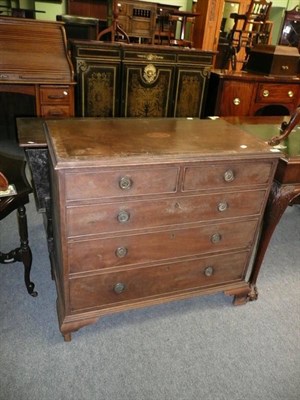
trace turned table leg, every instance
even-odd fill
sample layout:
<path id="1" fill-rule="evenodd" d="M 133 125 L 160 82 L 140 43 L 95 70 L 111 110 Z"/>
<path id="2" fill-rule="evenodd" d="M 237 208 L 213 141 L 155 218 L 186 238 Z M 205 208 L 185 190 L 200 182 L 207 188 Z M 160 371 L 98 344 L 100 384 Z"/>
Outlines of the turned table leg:
<path id="1" fill-rule="evenodd" d="M 0 263 L 4 264 L 8 264 L 16 262 L 22 262 L 24 266 L 24 278 L 26 287 L 28 292 L 31 296 L 35 297 L 39 294 L 34 290 L 34 283 L 30 281 L 30 276 L 32 261 L 32 255 L 31 250 L 28 244 L 28 235 L 27 222 L 26 211 L 25 206 L 20 206 L 17 211 L 19 232 L 20 240 L 20 247 L 17 248 L 7 253 L 0 252 Z"/>
<path id="2" fill-rule="evenodd" d="M 256 294 L 251 300 L 255 300 L 257 297 L 256 281 L 267 249 L 273 233 L 284 212 L 290 203 L 291 204 L 300 194 L 300 188 L 292 185 L 282 185 L 278 182 L 274 182 L 272 188 L 264 215 L 262 228 L 258 243 L 251 274 L 249 280 L 249 285 Z"/>

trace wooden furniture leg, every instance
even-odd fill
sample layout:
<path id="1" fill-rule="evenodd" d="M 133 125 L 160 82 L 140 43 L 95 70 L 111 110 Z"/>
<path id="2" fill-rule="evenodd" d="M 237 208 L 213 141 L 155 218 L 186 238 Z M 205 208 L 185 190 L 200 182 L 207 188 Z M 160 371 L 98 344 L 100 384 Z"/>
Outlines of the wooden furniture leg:
<path id="1" fill-rule="evenodd" d="M 7 253 L 0 252 L 0 263 L 5 264 L 17 262 L 23 262 L 24 266 L 24 278 L 26 287 L 28 292 L 31 296 L 35 297 L 39 294 L 34 290 L 34 283 L 30 279 L 30 274 L 32 262 L 32 255 L 31 250 L 28 243 L 28 233 L 26 211 L 25 206 L 20 206 L 17 211 L 19 232 L 20 238 L 20 247 L 17 248 Z"/>
<path id="2" fill-rule="evenodd" d="M 287 207 L 294 202 L 296 198 L 300 196 L 300 188 L 293 185 L 282 185 L 275 181 L 271 190 L 269 198 L 264 217 L 262 229 L 251 273 L 249 280 L 250 286 L 255 296 L 251 296 L 250 300 L 256 300 L 258 295 L 256 287 L 256 282 L 262 263 L 265 254 L 274 231 L 279 221 Z"/>

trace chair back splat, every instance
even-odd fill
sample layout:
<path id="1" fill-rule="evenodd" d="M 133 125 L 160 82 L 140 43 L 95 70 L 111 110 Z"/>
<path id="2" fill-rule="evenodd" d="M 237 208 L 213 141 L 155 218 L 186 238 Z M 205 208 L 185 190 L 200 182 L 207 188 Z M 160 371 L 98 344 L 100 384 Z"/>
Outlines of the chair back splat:
<path id="1" fill-rule="evenodd" d="M 268 44 L 271 37 L 273 23 L 269 19 L 269 15 L 272 4 L 273 3 L 265 0 L 252 0 L 246 13 L 242 14 L 233 13 L 229 16 L 234 19 L 234 25 L 228 36 L 229 46 L 229 50 L 227 55 L 224 60 L 223 65 L 227 65 L 229 59 L 233 70 L 236 70 L 236 65 L 238 61 L 237 54 L 244 48 L 244 56 L 242 60 L 243 68 L 247 62 L 251 48 L 258 44 Z"/>

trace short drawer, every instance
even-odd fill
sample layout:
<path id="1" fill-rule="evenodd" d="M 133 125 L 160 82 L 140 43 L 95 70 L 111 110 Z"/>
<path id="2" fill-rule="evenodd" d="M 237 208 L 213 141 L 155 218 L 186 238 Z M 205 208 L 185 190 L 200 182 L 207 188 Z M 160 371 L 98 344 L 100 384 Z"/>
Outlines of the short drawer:
<path id="1" fill-rule="evenodd" d="M 275 84 L 259 84 L 256 97 L 256 102 L 265 103 L 270 103 L 270 102 L 278 104 L 283 103 L 293 103 L 298 99 L 299 85 L 293 84 L 281 84 L 283 85 Z"/>
<path id="2" fill-rule="evenodd" d="M 172 198 L 146 201 L 128 201 L 80 206 L 71 206 L 67 208 L 67 233 L 68 237 L 84 235 L 103 234 L 111 232 L 119 232 L 138 229 L 151 228 L 162 226 L 205 221 L 216 219 L 222 219 L 254 215 L 260 214 L 265 198 L 265 190 L 223 193 L 208 195 L 177 197 Z"/>
<path id="3" fill-rule="evenodd" d="M 202 258 L 202 259 L 143 268 L 137 268 L 130 270 L 94 275 L 82 278 L 74 277 L 69 281 L 70 287 L 70 302 L 71 312 L 94 308 L 102 309 L 110 305 L 134 302 L 140 299 L 154 298 L 163 295 L 167 297 L 181 292 L 195 290 L 215 285 L 228 283 L 242 280 L 244 277 L 248 254 L 247 252 L 243 252 L 213 257 Z"/>
<path id="4" fill-rule="evenodd" d="M 69 104 L 71 95 L 70 94 L 70 89 L 67 87 L 41 87 L 40 90 L 40 100 L 41 104 Z"/>
<path id="5" fill-rule="evenodd" d="M 177 184 L 179 171 L 179 167 L 173 167 L 159 168 L 151 166 L 146 169 L 128 169 L 92 172 L 84 173 L 77 172 L 75 173 L 68 172 L 65 177 L 66 187 L 66 196 L 67 200 L 91 199 L 95 198 L 135 196 L 151 194 L 175 193 L 177 189 Z"/>
<path id="6" fill-rule="evenodd" d="M 67 105 L 60 105 L 56 104 L 58 105 L 42 105 L 41 108 L 41 116 L 47 118 L 62 118 L 69 117 L 71 114 L 70 107 Z"/>
<path id="7" fill-rule="evenodd" d="M 104 239 L 98 239 L 79 241 L 73 241 L 68 244 L 69 262 L 69 269 L 70 273 L 97 270 L 105 268 L 144 264 L 161 260 L 170 260 L 179 257 L 196 256 L 205 253 L 213 253 L 228 250 L 249 248 L 252 244 L 257 226 L 257 220 L 242 221 L 231 223 L 222 223 L 199 227 L 192 227 L 184 229 L 174 229 L 166 231 L 118 236 L 113 235 Z"/>
<path id="8" fill-rule="evenodd" d="M 252 185 L 267 185 L 271 177 L 271 172 L 273 171 L 271 162 L 255 162 L 236 163 L 228 161 L 227 163 L 220 163 L 202 164 L 198 166 L 188 166 L 185 168 L 183 185 L 182 189 L 184 192 L 189 191 L 213 189 L 221 188 L 225 189 L 233 187 L 248 187 Z"/>

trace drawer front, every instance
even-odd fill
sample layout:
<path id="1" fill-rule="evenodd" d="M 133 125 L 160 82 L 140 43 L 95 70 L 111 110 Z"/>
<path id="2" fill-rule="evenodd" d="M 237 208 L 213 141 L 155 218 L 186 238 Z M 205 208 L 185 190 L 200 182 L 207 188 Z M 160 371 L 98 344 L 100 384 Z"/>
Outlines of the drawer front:
<path id="1" fill-rule="evenodd" d="M 181 292 L 195 290 L 215 285 L 238 281 L 243 279 L 248 256 L 247 252 L 205 258 L 184 262 L 156 266 L 145 268 L 140 268 L 112 273 L 107 273 L 81 278 L 74 277 L 69 281 L 70 285 L 70 306 L 72 312 L 96 307 L 100 309 L 110 305 L 120 304 L 163 295 L 167 297 L 177 292 Z"/>
<path id="2" fill-rule="evenodd" d="M 70 107 L 67 105 L 60 105 L 56 104 L 58 105 L 42 105 L 41 108 L 41 116 L 47 118 L 62 118 L 69 117 L 71 114 Z"/>
<path id="3" fill-rule="evenodd" d="M 65 87 L 48 87 L 46 88 L 40 88 L 40 98 L 41 104 L 69 104 L 70 102 L 70 92 L 69 88 Z"/>
<path id="4" fill-rule="evenodd" d="M 278 104 L 283 103 L 293 103 L 298 100 L 299 85 L 293 84 L 281 84 L 283 85 L 275 84 L 259 84 L 257 92 L 256 101 L 262 103 L 270 103 L 270 102 Z"/>
<path id="5" fill-rule="evenodd" d="M 227 161 L 229 163 L 215 164 L 202 164 L 198 167 L 186 167 L 185 169 L 183 186 L 182 191 L 190 191 L 223 188 L 229 189 L 232 187 L 249 187 L 247 186 L 262 184 L 266 185 L 271 177 L 272 168 L 272 164 L 267 162 L 245 163 L 235 163 Z"/>
<path id="6" fill-rule="evenodd" d="M 90 235 L 124 231 L 187 223 L 204 221 L 216 219 L 222 219 L 252 215 L 256 215 L 260 213 L 265 197 L 265 190 L 256 191 L 221 193 L 210 195 L 193 196 L 144 201 L 127 201 L 98 205 L 75 206 L 67 208 L 67 218 L 68 236 Z"/>
<path id="7" fill-rule="evenodd" d="M 114 236 L 110 238 L 89 240 L 77 242 L 70 242 L 68 245 L 69 257 L 69 269 L 70 273 L 74 273 L 84 271 L 89 271 L 112 267 L 125 266 L 142 264 L 164 260 L 174 259 L 178 257 L 195 256 L 204 253 L 218 252 L 227 250 L 248 248 L 252 243 L 257 225 L 257 220 L 251 220 L 241 222 L 218 224 L 206 226 L 149 233 L 118 236 Z"/>
<path id="8" fill-rule="evenodd" d="M 175 193 L 177 189 L 177 184 L 179 171 L 178 167 L 157 168 L 152 166 L 146 169 L 127 169 L 112 171 L 106 171 L 83 173 L 66 173 L 66 196 L 67 200 L 73 200 L 99 198 L 112 197 L 121 197 L 145 195 L 150 194 L 171 193 Z"/>
<path id="9" fill-rule="evenodd" d="M 222 116 L 245 116 L 249 115 L 249 113 L 254 86 L 251 82 L 245 82 L 225 81 L 222 89 L 221 90 L 221 97 L 218 103 L 217 109 L 215 111 L 216 114 Z"/>

